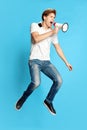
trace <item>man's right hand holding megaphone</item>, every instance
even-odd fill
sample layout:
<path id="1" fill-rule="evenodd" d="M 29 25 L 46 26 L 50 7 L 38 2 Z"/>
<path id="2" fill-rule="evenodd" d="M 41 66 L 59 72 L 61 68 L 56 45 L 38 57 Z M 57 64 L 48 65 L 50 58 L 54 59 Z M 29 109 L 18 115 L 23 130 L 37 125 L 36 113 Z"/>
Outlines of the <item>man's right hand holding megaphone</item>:
<path id="1" fill-rule="evenodd" d="M 57 26 L 59 30 L 60 29 L 64 32 L 66 32 L 67 31 L 69 27 L 68 23 L 62 23 L 64 24 L 54 22 L 53 24 L 56 28 Z"/>

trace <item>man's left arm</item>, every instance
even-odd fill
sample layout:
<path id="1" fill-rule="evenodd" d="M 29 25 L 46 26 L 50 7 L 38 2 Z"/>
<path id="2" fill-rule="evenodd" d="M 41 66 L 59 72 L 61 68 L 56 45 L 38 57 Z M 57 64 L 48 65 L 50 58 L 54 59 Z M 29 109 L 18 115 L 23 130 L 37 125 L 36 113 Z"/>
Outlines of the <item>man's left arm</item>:
<path id="1" fill-rule="evenodd" d="M 70 71 L 71 69 L 72 71 L 72 67 L 68 62 L 60 46 L 60 44 L 54 44 L 54 46 L 56 50 L 57 53 L 64 62 Z"/>

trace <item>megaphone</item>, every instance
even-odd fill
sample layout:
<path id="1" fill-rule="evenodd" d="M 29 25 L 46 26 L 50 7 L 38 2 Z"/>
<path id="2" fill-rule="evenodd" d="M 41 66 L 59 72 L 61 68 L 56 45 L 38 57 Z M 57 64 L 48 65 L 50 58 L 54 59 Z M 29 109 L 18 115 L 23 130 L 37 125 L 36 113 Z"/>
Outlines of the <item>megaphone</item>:
<path id="1" fill-rule="evenodd" d="M 69 26 L 67 22 L 62 24 L 60 23 L 58 23 L 54 22 L 53 25 L 57 27 L 63 31 L 64 32 L 66 32 L 68 30 Z"/>

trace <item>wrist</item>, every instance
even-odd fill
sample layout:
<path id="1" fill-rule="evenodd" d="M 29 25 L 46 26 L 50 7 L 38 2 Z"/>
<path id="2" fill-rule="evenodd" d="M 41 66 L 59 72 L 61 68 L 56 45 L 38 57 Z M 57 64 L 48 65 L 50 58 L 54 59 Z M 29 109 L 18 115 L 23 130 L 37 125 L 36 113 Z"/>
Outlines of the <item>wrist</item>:
<path id="1" fill-rule="evenodd" d="M 53 36 L 55 34 L 55 30 L 53 28 L 52 33 Z"/>
<path id="2" fill-rule="evenodd" d="M 68 62 L 66 60 L 65 62 L 66 66 L 68 66 Z"/>

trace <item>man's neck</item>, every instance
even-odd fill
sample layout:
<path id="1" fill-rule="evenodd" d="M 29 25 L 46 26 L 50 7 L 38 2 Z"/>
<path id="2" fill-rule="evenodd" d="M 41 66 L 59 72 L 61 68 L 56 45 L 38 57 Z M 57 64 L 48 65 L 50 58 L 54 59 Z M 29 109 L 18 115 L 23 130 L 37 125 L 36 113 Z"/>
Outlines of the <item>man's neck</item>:
<path id="1" fill-rule="evenodd" d="M 45 22 L 43 20 L 42 24 L 42 28 L 43 26 L 47 31 L 49 28 Z"/>

